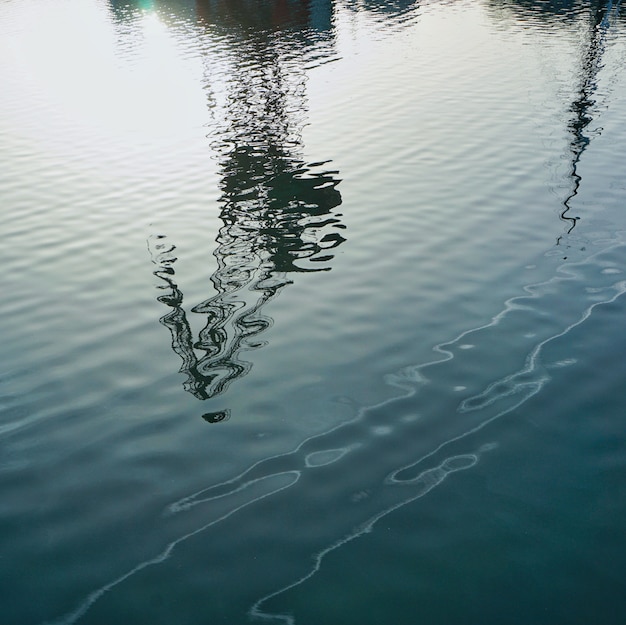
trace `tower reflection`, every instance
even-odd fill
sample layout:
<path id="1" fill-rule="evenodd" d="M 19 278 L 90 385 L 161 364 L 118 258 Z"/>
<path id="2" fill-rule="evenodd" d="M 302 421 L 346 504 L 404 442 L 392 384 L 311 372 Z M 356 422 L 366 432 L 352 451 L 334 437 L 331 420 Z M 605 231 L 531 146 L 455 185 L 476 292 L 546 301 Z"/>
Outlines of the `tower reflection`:
<path id="1" fill-rule="evenodd" d="M 340 216 L 333 211 L 342 203 L 337 172 L 327 168 L 327 162 L 307 164 L 300 155 L 302 148 L 301 130 L 305 120 L 305 71 L 302 60 L 308 46 L 316 46 L 316 55 L 327 53 L 332 39 L 331 2 L 197 2 L 197 15 L 207 29 L 218 29 L 225 38 L 228 63 L 225 104 L 211 138 L 219 160 L 221 225 L 214 254 L 218 266 L 211 277 L 214 293 L 190 311 L 207 319 L 195 341 L 175 276 L 175 247 L 161 236 L 151 242 L 156 271 L 165 292 L 157 299 L 171 309 L 160 320 L 171 332 L 172 347 L 182 360 L 181 372 L 186 375 L 184 389 L 202 401 L 225 392 L 231 383 L 249 372 L 252 364 L 241 358 L 241 353 L 264 345 L 260 336 L 274 321 L 262 310 L 292 279 L 292 274 L 329 270 L 334 249 L 345 240 Z M 228 409 L 204 414 L 202 418 L 213 423 L 229 417 Z"/>
<path id="2" fill-rule="evenodd" d="M 544 24 L 559 27 L 573 29 L 582 24 L 580 32 L 580 61 L 573 98 L 568 107 L 569 118 L 567 122 L 568 142 L 566 159 L 568 163 L 569 191 L 562 203 L 559 216 L 566 224 L 565 232 L 557 237 L 556 244 L 559 245 L 575 228 L 579 218 L 571 215 L 572 203 L 580 191 L 582 177 L 579 172 L 579 165 L 584 154 L 594 137 L 600 134 L 601 128 L 592 128 L 594 117 L 597 113 L 597 96 L 599 75 L 603 67 L 603 57 L 606 50 L 609 31 L 616 20 L 620 18 L 620 1 L 608 0 L 592 0 L 582 3 L 575 0 L 492 0 L 490 4 L 495 13 L 502 15 L 503 8 L 516 22 L 524 27 L 543 28 Z"/>
<path id="3" fill-rule="evenodd" d="M 593 120 L 593 110 L 596 103 L 594 95 L 598 87 L 598 74 L 603 66 L 602 57 L 605 50 L 607 33 L 612 20 L 617 12 L 617 8 L 611 0 L 591 3 L 589 9 L 588 43 L 583 52 L 579 84 L 577 88 L 577 96 L 571 106 L 570 110 L 572 117 L 568 125 L 568 129 L 571 139 L 569 146 L 570 156 L 570 175 L 572 182 L 572 189 L 563 202 L 563 209 L 560 213 L 560 218 L 569 224 L 566 234 L 570 234 L 576 225 L 578 218 L 569 215 L 572 201 L 578 194 L 582 179 L 578 171 L 580 161 L 594 134 L 599 134 L 599 131 L 594 131 L 589 127 Z M 557 246 L 561 242 L 563 235 L 557 237 Z"/>

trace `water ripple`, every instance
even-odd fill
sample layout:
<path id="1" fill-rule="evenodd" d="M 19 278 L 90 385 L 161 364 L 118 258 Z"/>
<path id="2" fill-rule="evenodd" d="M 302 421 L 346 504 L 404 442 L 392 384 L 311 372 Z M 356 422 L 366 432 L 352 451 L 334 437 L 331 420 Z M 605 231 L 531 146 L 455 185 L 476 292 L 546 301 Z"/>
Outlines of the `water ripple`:
<path id="1" fill-rule="evenodd" d="M 257 600 L 250 609 L 251 617 L 294 624 L 294 616 L 267 612 L 264 604 L 311 578 L 320 569 L 324 556 L 371 530 L 383 517 L 429 493 L 454 473 L 470 469 L 498 442 L 471 442 L 472 436 L 484 430 L 490 423 L 520 409 L 550 381 L 549 368 L 567 365 L 569 361 L 542 362 L 541 353 L 547 344 L 564 338 L 591 316 L 596 308 L 613 302 L 626 292 L 626 280 L 613 280 L 626 252 L 626 246 L 620 238 L 612 245 L 578 263 L 564 263 L 551 279 L 525 287 L 526 294 L 509 299 L 500 313 L 484 325 L 467 330 L 450 341 L 434 347 L 440 357 L 389 376 L 388 381 L 406 393 L 376 405 L 358 409 L 352 420 L 308 439 L 291 452 L 263 459 L 232 479 L 208 487 L 169 504 L 163 520 L 202 505 L 202 524 L 169 543 L 160 553 L 91 593 L 70 613 L 53 623 L 67 625 L 77 622 L 102 595 L 149 566 L 165 562 L 179 544 L 224 521 L 242 509 L 279 493 L 291 493 L 291 509 L 307 509 L 306 522 L 290 528 L 291 541 L 296 533 L 303 541 L 312 526 L 327 544 L 315 553 L 309 571 Z M 482 391 L 467 396 L 459 402 L 447 389 L 459 371 L 468 371 L 466 359 L 476 361 L 483 347 L 495 345 L 526 355 L 520 368 L 487 384 Z M 555 324 L 529 334 L 527 340 L 507 346 L 507 338 L 523 329 L 536 328 L 535 319 L 551 309 L 555 297 L 563 298 L 567 292 L 567 301 L 579 304 L 555 318 Z M 341 487 L 319 493 L 314 487 L 317 472 L 330 470 L 341 477 Z M 341 524 L 350 526 L 342 537 L 332 540 L 330 536 L 338 531 L 337 514 L 329 524 L 324 515 L 327 509 L 342 509 Z M 441 440 L 436 446 L 419 452 L 420 441 L 432 441 L 433 427 Z M 387 435 L 382 437 L 375 431 L 381 422 L 387 423 Z M 419 436 L 430 428 L 431 437 Z"/>

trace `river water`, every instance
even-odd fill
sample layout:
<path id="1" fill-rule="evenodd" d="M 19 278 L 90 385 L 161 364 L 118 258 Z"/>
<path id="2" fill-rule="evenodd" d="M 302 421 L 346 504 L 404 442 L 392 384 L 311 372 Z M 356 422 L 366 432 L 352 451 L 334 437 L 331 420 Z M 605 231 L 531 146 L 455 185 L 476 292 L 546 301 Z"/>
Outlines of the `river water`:
<path id="1" fill-rule="evenodd" d="M 419 3 L 408 0 L 0 0 L 0 198 L 4 297 L 0 301 L 0 621 L 3 625 L 86 624 L 240 625 L 257 622 L 308 625 L 450 624 L 620 625 L 626 621 L 626 331 L 626 22 L 616 1 L 463 0 Z"/>

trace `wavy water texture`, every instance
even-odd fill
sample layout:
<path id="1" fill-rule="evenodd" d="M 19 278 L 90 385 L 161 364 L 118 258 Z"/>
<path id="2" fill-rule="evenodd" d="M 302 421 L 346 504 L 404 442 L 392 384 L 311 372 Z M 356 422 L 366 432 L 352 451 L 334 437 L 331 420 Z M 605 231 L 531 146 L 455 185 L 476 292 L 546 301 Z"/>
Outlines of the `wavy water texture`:
<path id="1" fill-rule="evenodd" d="M 284 607 L 292 590 L 303 587 L 332 563 L 326 559 L 410 505 L 423 511 L 436 488 L 453 490 L 471 474 L 486 473 L 508 424 L 519 438 L 500 458 L 530 451 L 517 419 L 541 421 L 540 411 L 581 381 L 572 364 L 595 363 L 596 331 L 607 311 L 624 310 L 626 237 L 621 234 L 623 187 L 616 164 L 625 125 L 619 101 L 620 46 L 611 40 L 619 2 L 491 2 L 542 15 L 517 21 L 527 37 L 494 35 L 482 2 L 418 3 L 408 0 L 233 0 L 88 0 L 102 12 L 99 36 L 81 63 L 72 64 L 79 39 L 59 36 L 83 3 L 76 0 L 48 7 L 40 0 L 0 2 L 0 48 L 17 50 L 6 93 L 1 95 L 4 172 L 5 296 L 0 317 L 6 358 L 0 393 L 3 491 L 1 569 L 8 612 L 0 621 L 20 625 L 61 614 L 55 624 L 125 622 L 298 622 Z M 591 255 L 562 263 L 563 247 L 552 247 L 557 232 L 575 226 Z M 532 54 L 566 68 L 556 98 Z M 229 408 L 201 415 L 216 427 L 189 418 L 201 401 L 220 394 Z M 599 470 L 607 458 L 578 456 L 562 472 L 576 473 L 579 461 Z M 527 130 L 534 124 L 557 142 L 544 151 Z M 619 386 L 585 381 L 584 393 L 619 392 Z M 593 205 L 593 226 L 574 220 L 577 210 Z M 330 396 L 338 399 L 343 420 L 324 404 Z M 16 32 L 2 24 L 20 6 Z M 557 199 L 545 197 L 551 174 Z M 548 106 L 531 108 L 525 92 Z M 562 160 L 548 174 L 545 159 Z"/>
<path id="2" fill-rule="evenodd" d="M 389 376 L 389 383 L 405 393 L 373 406 L 358 409 L 351 420 L 308 439 L 291 452 L 263 459 L 230 480 L 210 486 L 169 504 L 161 521 L 203 505 L 201 525 L 168 543 L 159 554 L 141 563 L 88 595 L 74 610 L 52 623 L 66 625 L 78 622 L 103 595 L 146 568 L 165 562 L 179 544 L 229 519 L 239 511 L 280 493 L 288 494 L 290 510 L 304 511 L 289 529 L 290 540 L 306 541 L 314 533 L 320 548 L 313 552 L 312 564 L 301 564 L 302 573 L 255 602 L 248 613 L 251 618 L 294 624 L 295 616 L 270 612 L 265 604 L 310 579 L 321 567 L 324 556 L 369 531 L 386 515 L 424 496 L 456 472 L 471 469 L 498 441 L 477 442 L 471 437 L 521 407 L 550 381 L 550 368 L 571 365 L 572 358 L 547 363 L 541 358 L 545 345 L 565 339 L 572 330 L 585 322 L 597 307 L 614 302 L 626 292 L 626 280 L 621 279 L 626 246 L 621 235 L 610 245 L 581 262 L 562 264 L 551 279 L 527 286 L 524 294 L 509 299 L 501 311 L 486 324 L 468 330 L 434 348 L 439 357 Z M 472 393 L 462 392 L 477 383 L 472 380 L 483 358 L 496 359 L 509 364 L 513 370 L 488 383 L 478 380 L 483 389 Z M 342 487 L 322 492 L 313 488 L 317 471 L 332 471 L 331 481 Z M 562 301 L 577 302 L 577 306 L 559 307 Z M 327 510 L 343 510 L 328 520 Z M 523 339 L 512 343 L 509 338 L 521 335 Z M 468 377 L 467 386 L 456 383 Z M 345 470 L 358 465 L 359 471 Z M 345 533 L 336 536 L 342 525 Z"/>

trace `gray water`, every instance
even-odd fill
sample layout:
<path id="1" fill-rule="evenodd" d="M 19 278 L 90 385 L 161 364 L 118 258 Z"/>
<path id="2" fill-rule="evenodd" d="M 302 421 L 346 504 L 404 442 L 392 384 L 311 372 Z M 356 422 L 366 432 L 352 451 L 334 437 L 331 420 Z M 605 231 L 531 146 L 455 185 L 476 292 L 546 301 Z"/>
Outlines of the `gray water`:
<path id="1" fill-rule="evenodd" d="M 626 623 L 626 448 L 624 417 L 626 278 L 626 27 L 619 2 L 336 0 L 160 0 L 0 0 L 0 187 L 4 297 L 0 301 L 0 621 L 1 625 L 281 623 L 347 625 L 470 623 L 554 625 Z"/>

